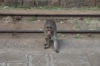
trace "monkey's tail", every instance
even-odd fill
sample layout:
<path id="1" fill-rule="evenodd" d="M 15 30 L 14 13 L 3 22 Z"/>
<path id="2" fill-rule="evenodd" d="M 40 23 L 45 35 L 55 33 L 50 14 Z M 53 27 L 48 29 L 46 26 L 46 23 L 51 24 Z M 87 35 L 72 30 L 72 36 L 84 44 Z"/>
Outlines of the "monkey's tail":
<path id="1" fill-rule="evenodd" d="M 54 47 L 56 52 L 59 53 L 59 49 L 57 39 L 54 41 Z"/>

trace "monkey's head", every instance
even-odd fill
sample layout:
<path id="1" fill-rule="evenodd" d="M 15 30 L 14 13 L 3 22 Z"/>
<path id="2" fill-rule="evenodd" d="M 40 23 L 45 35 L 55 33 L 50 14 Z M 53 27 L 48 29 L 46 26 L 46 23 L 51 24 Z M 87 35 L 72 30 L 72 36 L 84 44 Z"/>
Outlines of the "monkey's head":
<path id="1" fill-rule="evenodd" d="M 47 20 L 44 27 L 45 31 L 47 36 L 51 37 L 53 35 L 55 27 L 55 23 L 54 20 L 50 20 L 52 19 L 48 20 Z"/>
<path id="2" fill-rule="evenodd" d="M 53 27 L 47 27 L 46 30 L 47 35 L 50 36 L 53 34 Z"/>

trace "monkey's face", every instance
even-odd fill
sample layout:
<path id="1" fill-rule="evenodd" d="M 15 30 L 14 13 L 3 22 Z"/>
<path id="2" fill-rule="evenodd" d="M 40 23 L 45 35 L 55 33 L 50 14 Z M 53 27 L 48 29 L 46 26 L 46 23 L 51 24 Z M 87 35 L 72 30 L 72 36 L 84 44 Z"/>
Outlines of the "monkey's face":
<path id="1" fill-rule="evenodd" d="M 46 32 L 48 36 L 51 36 L 53 32 L 53 28 L 51 27 L 47 27 Z"/>

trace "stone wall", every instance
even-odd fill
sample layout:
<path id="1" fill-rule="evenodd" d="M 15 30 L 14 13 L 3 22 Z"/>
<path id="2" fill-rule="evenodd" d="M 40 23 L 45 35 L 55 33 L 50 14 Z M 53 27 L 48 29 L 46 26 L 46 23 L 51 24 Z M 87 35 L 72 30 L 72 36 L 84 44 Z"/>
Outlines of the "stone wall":
<path id="1" fill-rule="evenodd" d="M 55 6 L 68 7 L 70 7 L 77 6 L 75 7 L 80 6 L 100 6 L 100 0 L 0 0 L 0 5 L 13 6 L 24 5 L 30 7 L 40 6 L 44 6 L 48 5 Z"/>

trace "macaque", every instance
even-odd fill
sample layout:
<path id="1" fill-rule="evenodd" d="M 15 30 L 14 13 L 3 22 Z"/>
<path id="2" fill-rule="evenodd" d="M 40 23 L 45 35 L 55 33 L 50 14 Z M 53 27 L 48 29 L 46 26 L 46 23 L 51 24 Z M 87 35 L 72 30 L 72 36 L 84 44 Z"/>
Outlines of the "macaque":
<path id="1" fill-rule="evenodd" d="M 47 20 L 44 26 L 44 31 L 46 43 L 44 45 L 44 49 L 50 48 L 51 44 L 51 42 L 54 46 L 56 52 L 59 53 L 58 45 L 57 38 L 57 30 L 56 25 L 54 20 L 48 19 L 50 20 Z"/>

